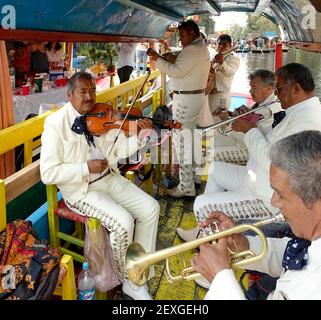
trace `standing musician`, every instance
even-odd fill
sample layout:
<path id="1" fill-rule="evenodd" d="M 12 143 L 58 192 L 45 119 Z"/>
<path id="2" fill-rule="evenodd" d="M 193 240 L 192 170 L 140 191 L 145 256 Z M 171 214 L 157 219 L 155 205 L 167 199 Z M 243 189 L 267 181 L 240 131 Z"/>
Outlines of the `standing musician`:
<path id="1" fill-rule="evenodd" d="M 270 176 L 270 182 L 274 192 L 271 200 L 274 206 L 278 207 L 291 228 L 292 234 L 280 239 L 267 239 L 268 249 L 267 257 L 246 266 L 248 270 L 255 270 L 266 273 L 274 277 L 278 277 L 275 290 L 271 292 L 267 299 L 280 300 L 304 300 L 321 299 L 321 276 L 320 271 L 321 263 L 321 131 L 311 131 L 297 133 L 274 143 L 269 152 L 271 161 Z M 227 300 L 236 300 L 245 299 L 244 294 L 239 286 L 231 267 L 228 248 L 235 252 L 239 252 L 250 249 L 257 254 L 262 250 L 259 238 L 235 234 L 225 238 L 220 238 L 216 244 L 205 244 L 200 246 L 200 254 L 192 259 L 192 267 L 203 275 L 211 284 L 204 299 Z M 221 231 L 234 226 L 234 222 L 222 212 L 213 212 L 201 226 L 205 227 L 215 221 Z"/>
<path id="2" fill-rule="evenodd" d="M 122 133 L 117 136 L 119 129 L 113 129 L 100 136 L 94 136 L 89 133 L 83 122 L 83 115 L 93 110 L 96 100 L 96 86 L 95 81 L 91 75 L 85 72 L 79 72 L 72 76 L 68 83 L 68 92 L 69 102 L 63 108 L 46 118 L 42 138 L 42 145 L 40 167 L 42 181 L 46 184 L 56 184 L 61 191 L 67 206 L 73 211 L 79 214 L 99 219 L 110 233 L 110 241 L 115 260 L 118 275 L 123 284 L 122 291 L 134 299 L 151 300 L 147 286 L 138 287 L 129 281 L 125 269 L 125 253 L 128 246 L 132 241 L 138 242 L 148 251 L 154 252 L 156 239 L 159 214 L 159 207 L 158 202 L 129 181 L 120 175 L 117 166 L 117 160 L 126 158 L 146 144 L 145 140 L 136 135 L 128 138 Z M 137 125 L 142 129 L 151 127 L 150 121 L 146 119 L 137 121 Z"/>
<path id="3" fill-rule="evenodd" d="M 192 154 L 193 148 L 192 137 L 194 133 L 193 131 L 196 127 L 197 118 L 206 101 L 205 90 L 207 77 L 210 67 L 209 53 L 205 42 L 200 36 L 200 32 L 197 24 L 193 20 L 189 20 L 182 23 L 178 27 L 180 38 L 183 48 L 176 58 L 171 62 L 161 58 L 157 53 L 152 51 L 148 52 L 151 58 L 156 61 L 157 68 L 171 77 L 171 88 L 173 91 L 173 118 L 183 124 L 183 130 L 173 134 L 173 140 L 180 167 L 179 172 L 180 183 L 176 188 L 168 190 L 168 195 L 174 197 L 195 196 L 195 192 Z"/>
<path id="4" fill-rule="evenodd" d="M 197 215 L 205 209 L 206 215 L 211 208 L 223 211 L 237 221 L 246 219 L 259 220 L 275 215 L 278 211 L 271 202 L 273 190 L 270 185 L 269 179 L 270 163 L 268 152 L 272 145 L 279 140 L 292 134 L 306 130 L 316 130 L 321 131 L 321 106 L 320 101 L 314 94 L 315 85 L 310 70 L 302 64 L 292 63 L 282 67 L 276 74 L 276 94 L 284 111 L 274 114 L 274 120 L 271 130 L 265 134 L 254 124 L 247 120 L 240 118 L 234 121 L 232 125 L 233 130 L 244 133 L 244 141 L 249 153 L 249 159 L 247 166 L 235 165 L 218 161 L 214 161 L 214 169 L 208 179 L 208 187 L 211 192 L 197 197 L 194 203 L 194 212 L 197 218 L 203 219 Z M 184 234 L 184 239 L 195 238 L 196 234 L 188 231 L 189 234 Z"/>
<path id="5" fill-rule="evenodd" d="M 231 101 L 231 88 L 234 76 L 238 69 L 239 69 L 240 61 L 239 57 L 232 52 L 227 55 L 223 55 L 222 53 L 228 51 L 232 48 L 232 40 L 230 36 L 226 34 L 223 34 L 218 37 L 218 53 L 215 55 L 214 64 L 212 64 L 209 75 L 206 94 L 208 94 L 209 104 L 210 110 L 212 114 L 219 108 L 229 109 Z"/>

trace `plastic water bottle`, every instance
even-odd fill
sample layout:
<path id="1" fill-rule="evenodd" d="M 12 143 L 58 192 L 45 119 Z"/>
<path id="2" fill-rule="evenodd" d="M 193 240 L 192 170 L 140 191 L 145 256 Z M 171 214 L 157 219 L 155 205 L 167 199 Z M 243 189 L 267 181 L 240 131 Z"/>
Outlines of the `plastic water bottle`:
<path id="1" fill-rule="evenodd" d="M 78 294 L 79 300 L 94 300 L 95 298 L 95 281 L 94 277 L 89 268 L 89 266 L 88 262 L 84 262 L 82 266 L 82 270 L 79 275 L 78 280 Z"/>

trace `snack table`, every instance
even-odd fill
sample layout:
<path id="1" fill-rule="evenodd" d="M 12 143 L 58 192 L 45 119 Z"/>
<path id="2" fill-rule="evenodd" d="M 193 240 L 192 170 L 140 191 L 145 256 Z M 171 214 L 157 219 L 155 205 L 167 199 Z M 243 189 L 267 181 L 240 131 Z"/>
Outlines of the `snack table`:
<path id="1" fill-rule="evenodd" d="M 52 89 L 38 93 L 34 93 L 27 95 L 14 95 L 13 97 L 14 119 L 14 123 L 18 123 L 25 120 L 28 115 L 33 113 L 34 114 L 39 114 L 40 105 L 44 103 L 49 104 L 53 104 L 60 103 L 68 101 L 67 92 L 67 86 Z"/>

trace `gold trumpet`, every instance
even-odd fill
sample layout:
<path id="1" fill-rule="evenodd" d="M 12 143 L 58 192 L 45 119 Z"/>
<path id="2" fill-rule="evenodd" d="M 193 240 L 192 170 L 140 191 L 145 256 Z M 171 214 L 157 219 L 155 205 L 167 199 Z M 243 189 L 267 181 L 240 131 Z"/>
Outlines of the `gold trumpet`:
<path id="1" fill-rule="evenodd" d="M 252 113 L 255 113 L 266 108 L 268 109 L 268 115 L 264 116 L 263 114 L 263 119 L 259 120 L 260 121 L 266 120 L 270 118 L 272 116 L 272 112 L 271 109 L 269 109 L 269 106 L 279 102 L 280 100 L 279 101 L 278 99 L 262 105 L 256 108 L 254 108 L 248 111 L 238 115 L 236 115 L 226 120 L 223 120 L 215 124 L 205 128 L 201 128 L 203 132 L 210 131 L 208 130 L 219 128 L 223 126 L 227 126 L 228 125 L 237 119 Z M 229 133 L 226 131 L 225 133 L 223 129 L 219 131 L 223 134 Z"/>
<path id="2" fill-rule="evenodd" d="M 193 280 L 201 276 L 191 267 L 186 268 L 186 264 L 184 260 L 185 267 L 180 275 L 176 276 L 172 275 L 169 264 L 169 257 L 182 253 L 188 250 L 194 249 L 205 243 L 211 243 L 218 239 L 230 236 L 234 234 L 242 233 L 249 230 L 253 231 L 260 237 L 262 244 L 262 249 L 261 253 L 257 255 L 252 250 L 244 250 L 246 251 L 231 254 L 231 268 L 239 268 L 259 260 L 266 256 L 267 252 L 267 241 L 262 231 L 258 228 L 271 223 L 285 221 L 285 220 L 282 214 L 275 215 L 275 217 L 260 221 L 253 224 L 243 224 L 191 241 L 168 248 L 157 251 L 153 253 L 146 253 L 142 246 L 137 243 L 132 243 L 128 248 L 126 252 L 126 268 L 129 279 L 138 286 L 142 286 L 147 282 L 149 274 L 148 268 L 166 258 L 165 274 L 169 282 L 181 280 Z"/>

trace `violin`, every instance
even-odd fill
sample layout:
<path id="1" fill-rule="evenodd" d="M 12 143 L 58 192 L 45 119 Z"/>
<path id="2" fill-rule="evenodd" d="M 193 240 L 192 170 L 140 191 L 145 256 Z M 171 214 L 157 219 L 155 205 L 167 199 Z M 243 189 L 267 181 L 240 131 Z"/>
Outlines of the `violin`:
<path id="1" fill-rule="evenodd" d="M 96 103 L 94 107 L 90 112 L 86 114 L 86 123 L 87 129 L 91 134 L 95 135 L 99 135 L 107 133 L 110 129 L 117 129 L 121 128 L 125 133 L 130 133 L 130 130 L 135 130 L 136 135 L 140 131 L 140 127 L 136 124 L 136 120 L 141 119 L 147 119 L 151 120 L 154 125 L 161 129 L 179 129 L 183 126 L 180 123 L 173 120 L 165 120 L 149 118 L 143 116 L 141 110 L 136 108 L 132 108 L 127 118 L 122 126 L 123 121 L 128 111 L 128 108 L 121 111 L 115 110 L 111 102 L 106 103 Z"/>
<path id="2" fill-rule="evenodd" d="M 155 54 L 155 52 L 158 56 L 166 61 L 171 63 L 174 64 L 177 57 L 176 55 L 170 52 L 168 52 L 163 55 L 158 54 L 154 49 L 149 48 L 146 53 L 146 55 L 151 56 Z"/>

